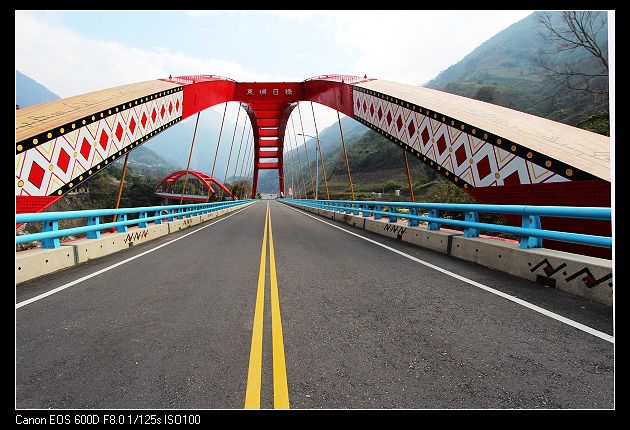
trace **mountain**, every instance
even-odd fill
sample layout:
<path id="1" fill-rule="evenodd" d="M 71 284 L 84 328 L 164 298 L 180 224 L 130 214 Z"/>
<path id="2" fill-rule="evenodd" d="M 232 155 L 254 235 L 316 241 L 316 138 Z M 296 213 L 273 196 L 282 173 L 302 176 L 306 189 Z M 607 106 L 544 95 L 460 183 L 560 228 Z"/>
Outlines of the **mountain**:
<path id="1" fill-rule="evenodd" d="M 536 72 L 535 60 L 540 52 L 550 49 L 539 33 L 538 13 L 534 13 L 490 38 L 457 63 L 449 67 L 424 86 L 431 88 L 489 102 L 604 134 L 608 133 L 607 99 L 587 93 L 566 90 L 562 85 Z M 380 135 L 349 118 L 344 118 L 343 125 L 353 183 L 363 193 L 398 188 L 404 190 L 408 189 L 401 149 Z M 465 201 L 468 197 L 439 177 L 414 156 L 408 156 L 416 198 L 426 201 L 453 201 L 453 192 L 458 200 Z M 348 195 L 347 173 L 341 149 L 338 126 L 335 124 L 320 133 L 326 168 L 331 194 L 344 192 Z M 597 71 L 600 66 L 585 50 L 557 54 L 554 59 L 558 62 L 578 63 L 583 70 Z M 277 193 L 277 174 L 273 171 L 262 171 L 259 180 L 260 192 Z M 290 157 L 285 165 L 285 181 L 287 193 L 291 180 Z M 308 146 L 313 172 L 315 174 L 315 145 L 310 140 Z M 301 147 L 302 165 L 308 188 L 309 176 L 304 153 Z M 553 25 L 560 25 L 561 12 L 550 12 Z M 601 46 L 607 46 L 607 33 L 603 30 L 598 40 Z M 324 187 L 320 176 L 320 196 L 325 195 Z M 354 134 L 347 131 L 354 127 Z"/>
<path id="2" fill-rule="evenodd" d="M 550 52 L 550 45 L 538 34 L 544 30 L 538 21 L 540 12 L 536 12 L 515 23 L 486 41 L 457 63 L 444 70 L 435 78 L 427 83 L 427 87 L 484 101 L 576 126 L 588 116 L 607 109 L 608 99 L 584 92 L 566 90 L 562 83 L 541 74 L 535 60 L 541 52 Z M 579 64 L 581 70 L 597 73 L 603 68 L 596 59 L 584 49 L 578 49 L 572 52 L 567 51 L 554 54 L 554 62 Z M 551 22 L 558 28 L 563 25 L 561 12 L 550 12 Z M 607 31 L 600 31 L 598 41 L 607 55 Z M 601 12 L 601 17 L 606 20 L 606 12 Z M 601 78 L 601 83 L 606 85 L 607 79 Z"/>
<path id="3" fill-rule="evenodd" d="M 17 70 L 16 71 L 16 104 L 20 107 L 25 107 L 58 99 L 60 98 L 59 96 L 49 90 L 44 86 L 27 76 Z"/>
<path id="4" fill-rule="evenodd" d="M 342 121 L 351 174 L 356 196 L 362 199 L 372 199 L 372 192 L 391 193 L 396 189 L 403 190 L 403 195 L 408 196 L 408 184 L 402 149 L 392 143 L 381 135 L 346 116 Z M 350 198 L 347 170 L 337 123 L 320 132 L 322 148 L 330 198 Z M 302 165 L 301 172 L 295 149 L 287 154 L 285 168 L 285 190 L 288 194 L 289 186 L 293 188 L 294 195 L 298 196 L 298 188 L 303 192 L 305 184 L 309 194 L 311 193 L 310 176 L 303 144 L 299 148 Z M 431 195 L 427 194 L 436 183 L 437 178 L 435 172 L 415 157 L 408 156 L 410 172 L 415 195 L 422 196 L 424 201 L 432 201 Z M 262 172 L 259 187 L 260 192 L 277 193 L 277 174 L 270 175 L 273 171 Z M 314 183 L 317 175 L 314 140 L 309 140 L 307 144 Z M 325 197 L 325 187 L 321 163 L 319 163 L 319 197 Z M 295 173 L 291 172 L 295 163 Z M 327 136 L 326 142 L 323 136 Z"/>
<path id="5" fill-rule="evenodd" d="M 144 145 L 173 164 L 178 169 L 185 169 L 187 164 L 197 116 L 193 115 L 174 127 L 169 128 L 152 139 Z M 190 164 L 190 170 L 197 170 L 211 175 L 222 118 L 221 114 L 212 109 L 207 109 L 201 113 Z M 241 111 L 238 127 L 234 133 L 234 124 L 226 119 L 224 123 L 214 172 L 214 176 L 223 182 L 233 136 L 234 140 L 228 176 L 232 175 L 234 164 L 237 157 L 243 131 L 243 111 Z M 247 126 L 242 142 L 242 153 L 244 153 L 249 137 L 249 126 Z M 235 109 L 232 103 L 227 109 Z"/>

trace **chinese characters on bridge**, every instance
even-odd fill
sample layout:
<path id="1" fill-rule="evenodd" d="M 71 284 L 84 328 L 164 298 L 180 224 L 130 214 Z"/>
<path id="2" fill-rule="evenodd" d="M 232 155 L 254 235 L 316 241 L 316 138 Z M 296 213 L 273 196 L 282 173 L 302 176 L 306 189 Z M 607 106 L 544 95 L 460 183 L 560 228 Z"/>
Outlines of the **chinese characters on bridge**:
<path id="1" fill-rule="evenodd" d="M 288 88 L 284 90 L 284 95 L 289 96 L 293 95 L 293 90 Z M 258 91 L 258 95 L 263 96 L 267 95 L 267 89 L 259 89 Z M 280 94 L 280 90 L 276 88 L 274 88 L 271 92 L 273 96 L 277 96 Z M 254 94 L 254 89 L 249 88 L 251 89 L 247 89 L 246 95 L 249 96 L 253 96 Z"/>

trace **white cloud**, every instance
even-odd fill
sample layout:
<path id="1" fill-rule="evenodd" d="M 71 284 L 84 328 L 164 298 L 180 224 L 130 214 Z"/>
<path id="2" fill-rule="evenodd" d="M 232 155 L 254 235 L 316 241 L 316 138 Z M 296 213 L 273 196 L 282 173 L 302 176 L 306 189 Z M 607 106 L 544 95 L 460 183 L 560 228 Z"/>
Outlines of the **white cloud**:
<path id="1" fill-rule="evenodd" d="M 348 70 L 316 70 L 312 74 L 336 72 L 386 79 L 419 86 L 459 60 L 490 37 L 531 12 L 525 11 L 274 11 L 185 11 L 190 18 L 213 17 L 218 18 L 222 15 L 241 15 L 262 14 L 293 20 L 312 28 L 332 42 L 354 62 Z M 254 71 L 236 62 L 218 58 L 198 58 L 163 47 L 140 49 L 117 42 L 85 37 L 59 25 L 46 14 L 16 11 L 16 68 L 38 81 L 62 97 L 74 95 L 130 83 L 173 76 L 199 73 L 210 73 L 229 77 L 238 81 L 301 81 L 306 77 Z M 316 113 L 320 130 L 335 122 L 337 118 L 334 110 L 316 104 Z M 309 105 L 308 110 L 309 115 L 305 120 L 305 133 L 314 134 Z M 236 109 L 232 108 L 227 116 L 232 121 L 236 121 Z M 312 53 L 297 52 L 294 58 L 311 57 Z M 327 59 L 321 58 L 318 63 L 325 64 Z M 216 106 L 221 113 L 223 106 Z"/>
<path id="2" fill-rule="evenodd" d="M 440 72 L 461 59 L 490 37 L 533 12 L 532 11 L 363 11 L 347 10 L 349 11 L 271 11 L 267 13 L 295 20 L 302 23 L 308 21 L 313 25 L 322 27 L 321 33 L 331 35 L 334 42 L 346 53 L 357 57 L 351 69 L 343 72 L 362 76 L 366 74 L 370 77 L 396 81 L 413 85 L 420 85 L 433 78 Z"/>
<path id="3" fill-rule="evenodd" d="M 229 77 L 238 81 L 265 81 L 274 80 L 274 75 L 254 72 L 235 62 L 221 59 L 204 59 L 193 57 L 161 47 L 156 47 L 148 50 L 135 48 L 116 42 L 83 37 L 65 28 L 39 20 L 25 13 L 16 12 L 16 68 L 44 85 L 62 97 L 70 96 L 130 83 L 173 76 L 201 73 L 210 73 Z"/>
<path id="4" fill-rule="evenodd" d="M 341 13 L 334 15 L 339 22 L 334 25 L 336 42 L 342 47 L 349 47 L 357 52 L 358 58 L 354 66 L 353 73 L 361 75 L 365 73 L 369 76 L 416 85 L 420 85 L 433 78 L 442 70 L 458 61 L 486 40 L 515 22 L 529 15 L 532 11 L 362 11 Z"/>

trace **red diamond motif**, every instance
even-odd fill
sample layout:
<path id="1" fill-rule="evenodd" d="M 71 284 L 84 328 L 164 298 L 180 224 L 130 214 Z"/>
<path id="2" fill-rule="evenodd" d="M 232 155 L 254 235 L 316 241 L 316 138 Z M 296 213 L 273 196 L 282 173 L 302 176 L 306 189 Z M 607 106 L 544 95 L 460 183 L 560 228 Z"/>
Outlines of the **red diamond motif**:
<path id="1" fill-rule="evenodd" d="M 65 173 L 67 172 L 68 166 L 69 165 L 70 157 L 68 153 L 63 149 L 61 149 L 57 160 L 57 166 Z"/>
<path id="2" fill-rule="evenodd" d="M 463 144 L 455 151 L 455 155 L 456 161 L 458 166 L 461 166 L 463 162 L 465 162 L 467 157 L 466 154 L 465 147 Z"/>
<path id="3" fill-rule="evenodd" d="M 426 145 L 429 141 L 429 137 L 430 137 L 426 126 L 421 133 L 422 143 L 424 145 Z"/>
<path id="4" fill-rule="evenodd" d="M 169 116 L 172 112 L 173 106 L 172 107 L 172 102 L 169 102 L 169 106 L 168 110 L 169 112 Z"/>
<path id="5" fill-rule="evenodd" d="M 356 105 L 357 111 L 360 111 L 361 103 L 360 105 L 360 100 L 357 99 L 357 101 Z"/>
<path id="6" fill-rule="evenodd" d="M 367 105 L 365 101 L 363 103 L 363 111 L 366 112 L 367 112 Z"/>
<path id="7" fill-rule="evenodd" d="M 370 106 L 370 113 L 372 117 L 374 114 L 374 106 L 372 103 Z"/>
<path id="8" fill-rule="evenodd" d="M 412 138 L 415 132 L 415 128 L 413 120 L 411 120 L 408 127 L 409 137 Z"/>
<path id="9" fill-rule="evenodd" d="M 156 119 L 157 114 L 155 110 L 155 107 L 152 111 L 151 118 L 154 123 L 155 121 L 155 117 Z"/>
<path id="10" fill-rule="evenodd" d="M 482 180 L 489 175 L 491 171 L 488 157 L 486 154 L 477 164 L 477 169 L 480 180 Z"/>
<path id="11" fill-rule="evenodd" d="M 37 163 L 33 162 L 31 166 L 31 169 L 28 177 L 28 181 L 30 182 L 38 188 L 40 187 L 44 176 L 45 170 L 40 166 Z"/>
<path id="12" fill-rule="evenodd" d="M 438 140 L 437 143 L 437 147 L 440 155 L 445 151 L 447 147 L 445 139 L 443 133 Z"/>
<path id="13" fill-rule="evenodd" d="M 396 123 L 399 133 L 403 125 L 403 122 L 400 116 L 399 116 Z"/>
<path id="14" fill-rule="evenodd" d="M 129 128 L 132 134 L 132 136 L 135 131 L 136 125 L 135 119 L 132 116 L 130 123 Z"/>
<path id="15" fill-rule="evenodd" d="M 392 119 L 391 112 L 388 112 L 387 117 L 386 117 L 388 125 L 391 125 Z"/>
<path id="16" fill-rule="evenodd" d="M 518 173 L 518 171 L 515 171 L 505 178 L 503 180 L 504 185 L 519 185 L 520 183 L 520 179 Z"/>
<path id="17" fill-rule="evenodd" d="M 179 110 L 179 107 L 180 103 L 179 105 L 179 100 L 177 100 L 176 103 L 176 110 Z"/>
<path id="18" fill-rule="evenodd" d="M 82 142 L 80 152 L 84 159 L 87 161 L 91 152 L 92 147 L 85 137 Z"/>
<path id="19" fill-rule="evenodd" d="M 105 131 L 103 130 L 101 134 L 99 142 L 102 147 L 104 150 L 106 149 L 109 138 L 109 137 Z"/>
<path id="20" fill-rule="evenodd" d="M 382 116 L 383 116 L 381 107 L 379 107 L 378 112 L 379 122 L 382 118 Z"/>
<path id="21" fill-rule="evenodd" d="M 142 127 L 145 128 L 146 126 L 147 118 L 146 113 L 143 112 L 143 114 L 141 120 Z"/>
<path id="22" fill-rule="evenodd" d="M 161 118 L 163 118 L 165 113 L 165 108 L 163 104 L 160 111 Z"/>
<path id="23" fill-rule="evenodd" d="M 120 141 L 123 133 L 123 129 L 120 123 L 118 123 L 115 134 L 118 141 Z"/>

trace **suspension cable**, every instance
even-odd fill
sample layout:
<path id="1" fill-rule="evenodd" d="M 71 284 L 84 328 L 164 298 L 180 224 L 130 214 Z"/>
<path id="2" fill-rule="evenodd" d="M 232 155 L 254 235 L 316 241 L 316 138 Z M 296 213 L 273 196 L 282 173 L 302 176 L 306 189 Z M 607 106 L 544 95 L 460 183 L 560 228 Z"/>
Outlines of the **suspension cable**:
<path id="1" fill-rule="evenodd" d="M 300 174 L 302 181 L 302 185 L 304 193 L 303 192 L 305 200 L 307 197 L 306 185 L 302 168 L 301 160 L 297 141 L 297 137 L 295 129 L 294 121 L 292 116 L 290 116 L 290 118 L 292 125 L 294 135 L 295 149 L 297 154 L 298 162 L 299 162 Z"/>
<path id="2" fill-rule="evenodd" d="M 125 159 L 122 172 L 118 190 L 116 203 L 114 208 L 118 210 L 121 197 L 124 182 L 128 161 L 129 156 L 129 152 L 128 151 L 125 156 Z M 113 223 L 117 221 L 117 214 L 115 214 L 113 219 Z"/>
<path id="3" fill-rule="evenodd" d="M 287 151 L 283 153 L 283 156 L 286 156 L 287 162 L 292 163 L 292 159 L 290 154 L 291 148 L 291 144 L 287 128 L 285 128 L 285 137 L 284 142 L 287 142 L 286 149 L 287 147 Z M 293 195 L 297 195 L 295 186 L 294 169 L 294 164 L 292 164 L 291 167 L 291 188 L 293 192 Z M 283 145 L 283 149 L 284 151 L 284 147 Z"/>
<path id="4" fill-rule="evenodd" d="M 307 166 L 308 164 L 310 179 L 310 185 L 312 193 L 312 197 L 314 198 L 315 194 L 314 188 L 314 184 L 311 166 L 307 148 L 306 138 L 304 135 L 304 130 L 300 107 L 299 101 L 297 107 L 300 120 L 301 129 L 303 138 L 305 153 L 306 151 Z"/>
<path id="5" fill-rule="evenodd" d="M 410 192 L 410 196 L 411 202 L 415 202 L 414 194 L 413 189 L 410 172 L 407 154 L 407 151 L 403 148 L 402 147 L 406 169 L 407 178 Z"/>
<path id="6" fill-rule="evenodd" d="M 349 165 L 348 156 L 341 124 L 340 116 L 339 111 L 337 111 L 338 121 L 340 132 L 343 147 L 348 176 L 351 193 L 352 199 L 354 202 L 355 198 L 354 191 L 352 181 L 350 169 Z"/>
<path id="7" fill-rule="evenodd" d="M 243 151 L 243 156 L 240 161 L 240 170 L 237 162 L 237 167 L 238 175 L 237 177 L 241 178 L 244 162 L 245 164 L 246 157 L 248 154 L 252 130 L 250 128 L 250 133 L 248 133 L 248 136 L 246 140 L 246 145 L 244 153 Z"/>
<path id="8" fill-rule="evenodd" d="M 214 158 L 211 174 L 210 176 L 214 179 L 214 175 L 215 165 L 219 149 L 221 136 L 225 118 L 226 114 L 227 108 L 228 103 L 226 101 L 222 120 L 217 145 Z M 210 188 L 208 188 L 208 200 L 210 196 Z"/>
<path id="9" fill-rule="evenodd" d="M 253 141 L 253 129 L 250 130 L 250 135 L 248 136 L 246 149 L 244 155 L 244 156 L 241 161 L 241 165 L 239 173 L 239 177 L 242 177 L 243 171 L 246 161 L 249 157 L 250 146 L 252 141 Z"/>
<path id="10" fill-rule="evenodd" d="M 288 132 L 288 129 L 285 128 L 285 134 L 287 138 L 289 150 L 287 153 L 287 157 L 290 158 L 292 174 L 292 186 L 294 191 L 296 190 L 295 183 L 297 184 L 297 194 L 301 200 L 301 192 L 299 184 L 299 176 L 295 180 L 295 177 L 297 174 L 295 167 L 295 157 L 293 154 L 291 146 L 290 135 Z"/>
<path id="11" fill-rule="evenodd" d="M 291 175 L 289 187 L 293 192 L 294 189 L 294 181 L 293 174 L 291 171 Z M 283 167 L 285 163 L 288 157 L 288 153 L 284 152 L 283 155 Z M 290 171 L 290 165 L 286 164 L 289 169 Z"/>
<path id="12" fill-rule="evenodd" d="M 241 165 L 239 173 L 238 178 L 242 178 L 243 172 L 243 168 L 245 164 L 246 160 L 246 157 L 249 157 L 249 152 L 250 144 L 253 139 L 252 140 L 253 134 L 253 128 L 251 128 L 250 131 L 250 135 L 249 135 L 247 140 L 246 149 L 244 153 L 244 155 L 241 161 Z M 239 198 L 244 194 L 240 193 L 239 193 Z"/>
<path id="13" fill-rule="evenodd" d="M 231 156 L 234 140 L 237 128 L 240 115 L 241 108 L 239 104 L 238 109 L 237 118 L 234 130 L 230 148 L 229 152 L 228 161 L 226 169 L 226 171 L 223 183 L 225 188 L 226 185 L 225 185 L 227 178 Z M 224 200 L 223 199 L 223 193 L 224 189 L 223 187 L 221 188 L 220 201 Z"/>
<path id="14" fill-rule="evenodd" d="M 239 149 L 234 169 L 233 176 L 233 182 L 237 181 L 236 180 L 236 174 L 238 166 L 241 151 L 242 147 L 243 139 L 245 131 L 249 123 L 246 122 L 243 128 L 243 130 L 240 143 L 239 145 Z"/>
<path id="15" fill-rule="evenodd" d="M 255 148 L 251 148 L 253 150 L 249 153 L 246 165 L 244 179 L 245 177 L 246 184 L 248 184 L 249 180 L 249 172 L 251 171 L 251 167 L 249 163 L 251 162 L 254 155 Z M 252 131 L 252 147 L 254 146 L 254 139 L 253 128 Z"/>
<path id="16" fill-rule="evenodd" d="M 310 101 L 312 111 L 315 128 L 316 136 L 317 148 L 318 146 L 320 158 L 322 163 L 322 167 L 324 180 L 327 197 L 327 200 L 330 200 L 328 188 L 324 161 L 320 143 L 318 136 L 318 131 L 315 116 L 313 104 L 312 100 L 311 103 Z"/>
<path id="17" fill-rule="evenodd" d="M 196 134 L 199 121 L 200 115 L 201 112 L 199 112 L 196 119 L 196 122 L 189 154 L 186 171 L 182 193 L 179 204 L 181 205 L 183 201 L 184 196 L 187 184 L 188 177 L 191 158 L 193 151 Z"/>
<path id="18" fill-rule="evenodd" d="M 305 193 L 305 188 L 302 187 L 304 186 L 300 186 L 300 175 L 301 171 L 298 171 L 297 168 L 298 165 L 295 160 L 296 156 L 295 151 L 297 151 L 297 141 L 298 140 L 294 139 L 294 145 L 295 149 L 291 149 L 291 156 L 293 160 L 293 164 L 294 168 L 296 171 L 296 183 L 298 190 L 299 198 L 301 199 L 303 195 L 302 189 Z M 291 140 L 289 136 L 289 141 Z M 287 134 L 290 135 L 290 133 Z"/>
<path id="19" fill-rule="evenodd" d="M 251 163 L 248 167 L 248 173 L 245 177 L 250 178 L 251 176 L 252 183 L 250 187 L 250 188 L 253 192 L 253 175 L 255 159 L 255 147 L 253 152 L 252 150 L 252 152 L 250 158 L 247 163 Z M 248 182 L 249 184 L 249 179 Z"/>

